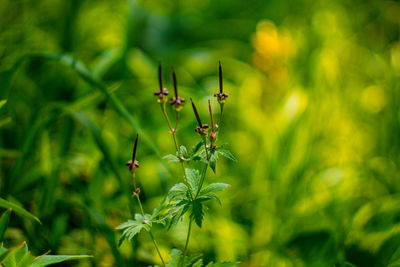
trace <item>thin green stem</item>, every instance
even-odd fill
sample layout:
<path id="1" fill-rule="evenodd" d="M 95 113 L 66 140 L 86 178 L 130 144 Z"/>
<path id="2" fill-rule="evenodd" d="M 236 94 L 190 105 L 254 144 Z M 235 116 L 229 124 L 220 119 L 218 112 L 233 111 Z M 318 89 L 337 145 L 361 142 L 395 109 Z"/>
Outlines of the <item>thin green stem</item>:
<path id="1" fill-rule="evenodd" d="M 162 112 L 168 124 L 170 131 L 172 134 L 175 146 L 176 151 L 179 156 L 181 156 L 180 154 L 179 147 L 176 136 L 176 131 L 177 127 L 179 118 L 179 115 L 177 111 L 176 114 L 176 128 L 174 129 L 173 129 L 167 113 L 166 111 L 165 104 L 164 102 L 161 106 Z M 183 161 L 180 160 L 180 163 L 182 170 L 185 182 L 188 183 L 185 170 Z"/>
<path id="2" fill-rule="evenodd" d="M 187 235 L 186 241 L 183 253 L 183 256 L 181 260 L 183 262 L 186 255 L 189 242 L 191 231 L 192 224 L 193 220 L 193 218 L 190 218 L 190 219 Z"/>
<path id="3" fill-rule="evenodd" d="M 175 111 L 176 115 L 175 131 L 176 132 L 178 127 L 179 117 L 179 112 L 177 111 Z"/>
<path id="4" fill-rule="evenodd" d="M 161 253 L 159 249 L 155 239 L 151 231 L 149 231 L 149 234 L 157 251 L 158 254 L 162 262 L 163 266 L 166 266 L 164 261 L 161 255 Z"/>
<path id="5" fill-rule="evenodd" d="M 179 153 L 179 149 L 178 144 L 176 139 L 175 130 L 172 126 L 168 116 L 167 111 L 166 113 L 165 103 L 162 103 L 161 105 L 161 109 L 164 116 L 167 122 L 171 133 L 172 133 L 175 146 L 177 152 Z"/>
<path id="6" fill-rule="evenodd" d="M 135 173 L 133 172 L 132 174 L 134 187 L 135 191 L 135 193 L 134 193 L 137 199 L 138 203 L 139 206 L 144 219 L 145 215 L 144 210 L 140 199 L 139 194 L 137 191 L 137 189 L 135 179 Z M 160 252 L 159 248 L 155 239 L 151 231 L 152 230 L 149 230 L 149 234 L 152 240 L 157 252 L 162 263 L 164 267 L 166 266 L 163 258 Z"/>
<path id="7" fill-rule="evenodd" d="M 218 126 L 218 132 L 220 131 L 222 120 L 224 108 L 224 104 L 220 104 L 220 114 Z"/>

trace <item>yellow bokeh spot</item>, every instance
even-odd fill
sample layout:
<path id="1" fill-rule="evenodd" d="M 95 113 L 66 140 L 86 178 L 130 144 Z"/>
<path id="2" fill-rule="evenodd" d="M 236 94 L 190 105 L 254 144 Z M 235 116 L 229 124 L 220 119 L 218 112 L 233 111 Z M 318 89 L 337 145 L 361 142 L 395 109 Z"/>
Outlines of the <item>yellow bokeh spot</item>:
<path id="1" fill-rule="evenodd" d="M 381 87 L 377 86 L 373 85 L 375 86 L 370 86 L 365 89 L 364 90 L 362 94 L 361 101 L 362 106 L 368 111 L 372 113 L 376 113 L 382 110 L 385 106 L 387 102 L 387 98 L 384 91 Z"/>

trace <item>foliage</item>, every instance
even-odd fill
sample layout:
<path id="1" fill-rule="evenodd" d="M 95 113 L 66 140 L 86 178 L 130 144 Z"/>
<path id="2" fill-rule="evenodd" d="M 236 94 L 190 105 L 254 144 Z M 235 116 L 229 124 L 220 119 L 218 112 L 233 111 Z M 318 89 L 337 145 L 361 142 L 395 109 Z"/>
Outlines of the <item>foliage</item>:
<path id="1" fill-rule="evenodd" d="M 118 238 L 122 232 L 114 229 L 126 220 L 133 219 L 138 210 L 124 163 L 131 150 L 132 138 L 139 132 L 141 163 L 137 180 L 144 210 L 151 214 L 175 184 L 185 183 L 178 156 L 168 135 L 168 127 L 152 94 L 158 86 L 156 69 L 159 58 L 165 67 L 164 87 L 173 88 L 167 73 L 174 64 L 182 96 L 193 96 L 203 120 L 208 113 L 205 102 L 218 88 L 217 61 L 221 60 L 224 70 L 224 88 L 230 95 L 224 108 L 226 112 L 217 145 L 227 143 L 238 164 L 219 155 L 215 166 L 216 174 L 209 170 L 203 187 L 220 181 L 231 185 L 230 189 L 206 197 L 213 201 L 201 202 L 205 216 L 200 230 L 194 220 L 188 255 L 202 251 L 204 262 L 241 260 L 243 266 L 395 266 L 398 262 L 399 228 L 400 156 L 399 89 L 400 79 L 399 3 L 395 1 L 316 0 L 273 1 L 145 1 L 141 0 L 89 1 L 21 1 L 3 0 L 0 7 L 0 197 L 21 207 L 41 220 L 41 224 L 26 218 L 16 211 L 10 214 L 9 226 L 4 233 L 4 247 L 17 247 L 25 240 L 35 256 L 51 250 L 53 254 L 90 254 L 92 266 L 147 266 L 161 263 L 146 230 L 118 248 Z M 167 205 L 177 205 L 175 200 L 166 199 L 166 208 L 158 215 L 166 224 L 153 223 L 151 229 L 166 259 L 172 246 L 184 250 L 185 236 L 192 211 L 189 204 L 183 216 L 179 216 L 183 209 L 174 211 Z M 192 139 L 196 119 L 185 105 L 181 113 L 177 138 L 187 149 L 182 151 L 185 167 L 202 171 L 204 143 L 199 145 L 195 157 L 189 157 L 191 145 L 203 141 Z M 159 159 L 166 154 L 172 154 L 174 163 Z M 67 265 L 86 266 L 86 261 L 72 261 Z M 170 119 L 175 117 L 174 109 L 167 109 Z M 216 197 L 222 200 L 223 208 L 219 207 Z M 217 111 L 218 105 L 214 100 L 211 106 Z"/>
<path id="2" fill-rule="evenodd" d="M 66 261 L 71 260 L 81 259 L 91 257 L 86 255 L 44 255 L 37 257 L 32 256 L 28 249 L 28 245 L 24 242 L 21 246 L 11 249 L 6 249 L 0 246 L 0 264 L 5 267 L 16 267 L 14 266 L 23 267 L 39 267 L 46 266 Z"/>

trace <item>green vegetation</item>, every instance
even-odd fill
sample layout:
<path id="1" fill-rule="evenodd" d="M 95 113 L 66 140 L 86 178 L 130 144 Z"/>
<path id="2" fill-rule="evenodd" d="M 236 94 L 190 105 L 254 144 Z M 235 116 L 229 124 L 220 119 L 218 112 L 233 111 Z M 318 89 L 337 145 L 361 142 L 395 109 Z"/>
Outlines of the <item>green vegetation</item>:
<path id="1" fill-rule="evenodd" d="M 3 241 L 0 251 L 0 263 L 5 255 L 27 255 L 26 260 L 36 260 L 27 251 L 27 243 L 32 255 L 90 255 L 94 257 L 60 263 L 60 266 L 137 266 L 162 265 L 159 253 L 166 264 L 203 266 L 213 262 L 240 262 L 237 266 L 400 266 L 400 18 L 400 4 L 395 1 L 322 0 L 272 1 L 219 1 L 61 0 L 20 1 L 4 0 L 0 5 L 0 236 Z M 157 73 L 159 59 L 164 67 L 163 84 L 172 94 L 174 85 L 170 69 L 173 65 L 179 82 L 179 96 L 187 100 L 179 114 L 179 129 L 172 135 L 178 106 L 161 108 L 153 93 L 160 88 Z M 227 143 L 227 147 L 216 149 L 213 155 L 201 153 L 202 145 L 191 150 L 203 129 L 190 107 L 190 96 L 195 103 L 201 122 L 220 125 L 217 146 Z M 187 196 L 180 192 L 200 192 L 213 183 L 223 187 L 231 185 L 223 191 L 206 196 L 218 201 L 184 203 L 190 206 L 175 206 Z M 138 205 L 133 182 L 125 164 L 132 154 L 132 145 L 138 133 L 137 157 L 141 160 L 136 181 L 144 216 Z M 230 95 L 224 107 L 222 124 L 218 124 L 220 106 L 212 95 L 219 89 L 218 60 L 223 64 L 223 90 Z M 156 221 L 166 214 L 165 224 L 153 222 L 150 229 L 143 221 L 151 218 L 161 203 L 174 206 L 155 214 Z M 207 171 L 204 185 L 193 181 L 201 180 L 204 164 L 216 172 Z M 216 123 L 210 123 L 209 98 Z M 238 162 L 226 160 L 234 155 Z M 186 161 L 182 171 L 181 156 Z M 126 239 L 118 247 L 121 236 Z"/>

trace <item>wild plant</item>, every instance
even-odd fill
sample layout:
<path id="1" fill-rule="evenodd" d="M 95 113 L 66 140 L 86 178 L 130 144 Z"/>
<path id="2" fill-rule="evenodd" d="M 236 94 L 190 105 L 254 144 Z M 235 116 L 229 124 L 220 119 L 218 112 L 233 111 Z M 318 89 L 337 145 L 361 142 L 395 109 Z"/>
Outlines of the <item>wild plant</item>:
<path id="1" fill-rule="evenodd" d="M 214 200 L 221 204 L 221 200 L 216 193 L 228 188 L 228 184 L 219 182 L 207 184 L 206 175 L 209 167 L 215 174 L 217 162 L 221 157 L 225 157 L 236 162 L 235 158 L 227 148 L 225 144 L 219 145 L 217 141 L 220 134 L 224 108 L 228 95 L 223 90 L 222 65 L 219 61 L 219 91 L 213 95 L 219 103 L 219 121 L 215 124 L 211 101 L 207 100 L 210 119 L 210 125 L 203 122 L 192 98 L 190 98 L 192 108 L 198 125 L 195 130 L 200 140 L 192 146 L 190 150 L 179 144 L 177 136 L 180 114 L 183 109 L 186 100 L 178 94 L 178 88 L 175 70 L 172 68 L 172 77 L 174 92 L 174 96 L 168 100 L 169 92 L 163 85 L 162 65 L 159 62 L 158 71 L 159 88 L 154 94 L 169 128 L 176 152 L 163 157 L 170 163 L 176 163 L 180 165 L 182 181 L 172 186 L 165 198 L 151 214 L 146 214 L 141 203 L 140 194 L 140 189 L 136 184 L 136 179 L 135 175 L 139 165 L 137 158 L 138 134 L 136 137 L 131 160 L 126 163 L 132 175 L 133 195 L 137 200 L 141 213 L 136 213 L 134 217 L 116 228 L 123 231 L 120 240 L 120 244 L 126 239 L 130 240 L 143 230 L 148 232 L 163 266 L 203 266 L 203 261 L 200 254 L 187 256 L 193 222 L 201 229 L 207 208 L 206 203 L 210 200 Z M 187 221 L 188 225 L 185 243 L 182 250 L 172 249 L 169 261 L 166 264 L 151 230 L 153 224 L 160 224 L 165 226 L 167 230 L 182 221 Z M 238 262 L 228 262 L 218 263 L 210 262 L 205 266 L 235 266 Z M 175 114 L 175 122 L 174 127 L 167 112 L 168 101 Z"/>

